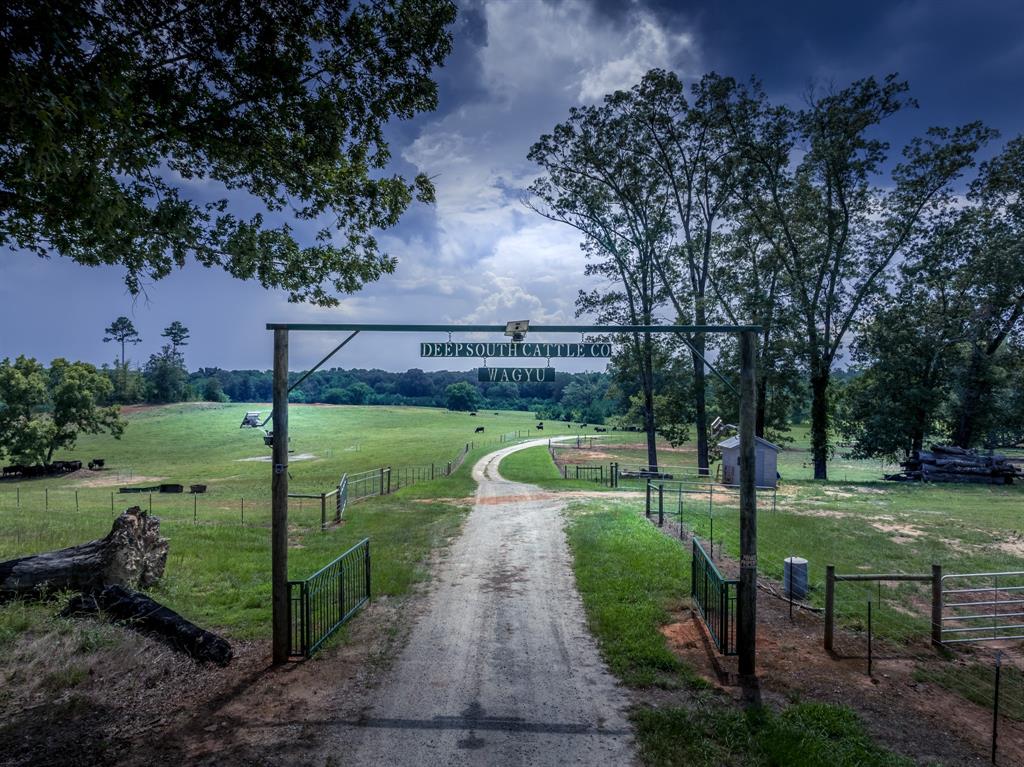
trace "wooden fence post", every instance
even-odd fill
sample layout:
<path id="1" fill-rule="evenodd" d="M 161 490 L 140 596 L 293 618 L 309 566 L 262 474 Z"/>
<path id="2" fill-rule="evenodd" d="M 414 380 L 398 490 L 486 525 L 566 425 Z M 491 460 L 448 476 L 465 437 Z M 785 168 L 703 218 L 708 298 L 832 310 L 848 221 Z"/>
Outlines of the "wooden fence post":
<path id="1" fill-rule="evenodd" d="M 321 492 L 320 496 L 321 508 L 321 530 L 325 530 L 327 526 L 326 515 L 326 493 Z"/>
<path id="2" fill-rule="evenodd" d="M 272 417 L 273 431 L 272 458 L 272 528 L 271 533 L 272 555 L 272 660 L 275 665 L 287 662 L 289 654 L 290 632 L 290 606 L 288 580 L 288 353 L 288 329 L 274 329 L 273 405 Z"/>
<path id="3" fill-rule="evenodd" d="M 756 671 L 757 575 L 757 524 L 755 474 L 756 367 L 756 332 L 748 330 L 740 332 L 739 466 L 740 470 L 740 552 L 736 642 L 739 677 L 753 682 Z M 748 689 L 754 700 L 759 700 L 756 685 L 751 684 Z"/>
<path id="4" fill-rule="evenodd" d="M 646 485 L 646 489 L 645 516 L 649 519 L 651 515 L 651 487 L 649 479 Z"/>
<path id="5" fill-rule="evenodd" d="M 931 616 L 931 641 L 934 646 L 942 646 L 942 623 L 943 619 L 942 610 L 943 595 L 942 578 L 942 566 L 939 564 L 932 564 L 932 593 Z"/>
<path id="6" fill-rule="evenodd" d="M 835 565 L 826 565 L 826 571 L 825 594 L 825 606 L 824 647 L 827 652 L 833 652 L 834 636 L 834 608 L 835 586 Z"/>

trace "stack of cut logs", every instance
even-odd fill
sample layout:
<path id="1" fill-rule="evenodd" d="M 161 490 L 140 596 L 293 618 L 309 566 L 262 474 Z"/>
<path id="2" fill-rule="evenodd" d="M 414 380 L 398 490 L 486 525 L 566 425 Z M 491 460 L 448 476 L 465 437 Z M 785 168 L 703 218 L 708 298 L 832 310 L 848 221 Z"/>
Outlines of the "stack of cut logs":
<path id="1" fill-rule="evenodd" d="M 914 456 L 901 464 L 903 470 L 896 474 L 886 475 L 886 480 L 997 484 L 1012 484 L 1019 471 L 1015 465 L 1008 460 L 1007 456 L 997 453 L 989 455 L 949 445 L 938 445 L 932 444 L 929 450 L 916 451 Z"/>

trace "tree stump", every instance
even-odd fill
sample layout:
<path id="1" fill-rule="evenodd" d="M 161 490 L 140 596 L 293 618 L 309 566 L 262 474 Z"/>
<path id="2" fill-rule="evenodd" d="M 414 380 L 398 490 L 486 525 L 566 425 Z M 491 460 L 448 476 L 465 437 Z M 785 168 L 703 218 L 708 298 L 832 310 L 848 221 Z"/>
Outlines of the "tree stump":
<path id="1" fill-rule="evenodd" d="M 99 592 L 107 586 L 118 585 L 131 589 L 152 587 L 163 576 L 170 542 L 159 535 L 159 519 L 148 515 L 138 507 L 131 507 L 116 518 L 109 534 L 101 539 L 63 549 L 24 557 L 0 563 L 0 600 L 21 597 L 35 598 L 46 592 L 66 590 L 85 592 Z"/>

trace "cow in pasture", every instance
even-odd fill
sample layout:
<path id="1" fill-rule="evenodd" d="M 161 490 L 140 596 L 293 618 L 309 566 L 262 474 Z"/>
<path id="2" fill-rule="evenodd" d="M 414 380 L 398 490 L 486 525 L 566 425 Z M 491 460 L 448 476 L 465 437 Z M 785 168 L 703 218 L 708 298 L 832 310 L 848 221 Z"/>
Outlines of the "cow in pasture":
<path id="1" fill-rule="evenodd" d="M 470 412 L 469 415 L 472 416 L 477 416 L 477 412 Z"/>
<path id="2" fill-rule="evenodd" d="M 587 423 L 581 423 L 580 426 L 581 429 L 583 429 L 587 428 L 589 424 Z"/>
<path id="3" fill-rule="evenodd" d="M 544 428 L 544 426 L 543 422 L 539 422 L 536 426 L 536 429 L 541 430 L 545 429 Z"/>
<path id="4" fill-rule="evenodd" d="M 482 433 L 486 430 L 484 426 L 478 426 L 480 427 L 476 427 L 475 432 L 476 433 Z"/>
<path id="5" fill-rule="evenodd" d="M 603 427 L 595 427 L 595 432 L 602 432 L 602 433 L 607 431 L 607 429 Z"/>
<path id="6" fill-rule="evenodd" d="M 24 467 L 20 465 L 12 465 L 3 467 L 2 474 L 4 478 L 15 476 L 21 476 L 24 472 Z"/>

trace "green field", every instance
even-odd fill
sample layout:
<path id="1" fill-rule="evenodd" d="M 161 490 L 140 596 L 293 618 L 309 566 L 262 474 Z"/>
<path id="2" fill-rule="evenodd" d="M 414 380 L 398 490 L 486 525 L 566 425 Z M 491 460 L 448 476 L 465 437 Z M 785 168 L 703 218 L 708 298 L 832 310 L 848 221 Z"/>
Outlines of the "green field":
<path id="1" fill-rule="evenodd" d="M 237 428 L 244 410 L 259 407 L 245 404 L 213 405 L 196 403 L 144 409 L 126 414 L 129 424 L 122 440 L 84 436 L 76 449 L 58 459 L 104 457 L 107 469 L 62 477 L 0 483 L 0 560 L 76 544 L 107 534 L 112 516 L 130 505 L 152 506 L 171 545 L 165 577 L 153 591 L 154 597 L 199 623 L 238 638 L 266 636 L 269 630 L 270 463 L 243 459 L 269 455 L 258 430 Z M 313 493 L 331 489 L 343 472 L 352 473 L 387 465 L 397 468 L 437 463 L 439 478 L 350 505 L 342 524 L 321 533 L 319 500 L 293 499 L 290 505 L 290 577 L 301 578 L 317 569 L 367 535 L 372 540 L 374 595 L 398 596 L 429 574 L 424 565 L 430 552 L 457 532 L 467 508 L 440 500 L 469 496 L 475 486 L 469 475 L 473 459 L 501 444 L 500 435 L 534 428 L 532 414 L 515 412 L 468 414 L 432 409 L 294 405 L 290 407 L 293 453 L 316 456 L 290 464 L 291 492 Z M 163 482 L 208 484 L 207 494 L 119 494 L 117 487 Z M 469 443 L 474 445 L 464 465 L 452 477 L 442 478 L 440 469 Z"/>
<path id="2" fill-rule="evenodd" d="M 838 573 L 929 573 L 933 563 L 942 564 L 945 573 L 1024 571 L 1024 486 L 912 484 L 881 481 L 877 462 L 851 461 L 838 465 L 858 481 L 831 480 L 823 483 L 806 478 L 782 481 L 776 494 L 758 492 L 759 569 L 764 576 L 781 581 L 786 556 L 800 556 L 809 560 L 810 602 L 822 605 L 826 565 L 835 565 Z M 882 613 L 876 613 L 876 628 L 889 638 L 902 641 L 926 632 L 927 584 L 891 584 L 881 587 L 846 583 L 836 591 L 839 617 L 851 626 L 865 623 L 867 600 L 881 601 Z M 683 520 L 687 528 L 734 560 L 739 557 L 739 513 L 737 492 L 714 488 L 710 502 L 706 487 L 665 482 L 664 510 L 668 521 Z M 510 457 L 502 466 L 518 481 L 534 481 L 549 489 L 610 489 L 595 482 L 559 479 L 546 448 L 534 448 Z M 638 463 L 643 450 L 625 446 L 643 437 L 633 434 L 610 434 L 604 447 L 559 451 L 559 456 L 580 455 L 571 464 L 599 465 L 615 459 L 625 466 Z M 783 454 L 783 465 L 804 472 L 802 457 L 809 457 L 808 446 L 797 443 Z M 643 500 L 617 502 L 621 508 L 643 513 Z M 643 489 L 643 481 L 622 481 L 620 489 Z M 691 456 L 691 452 L 664 452 L 664 466 L 677 455 Z"/>

